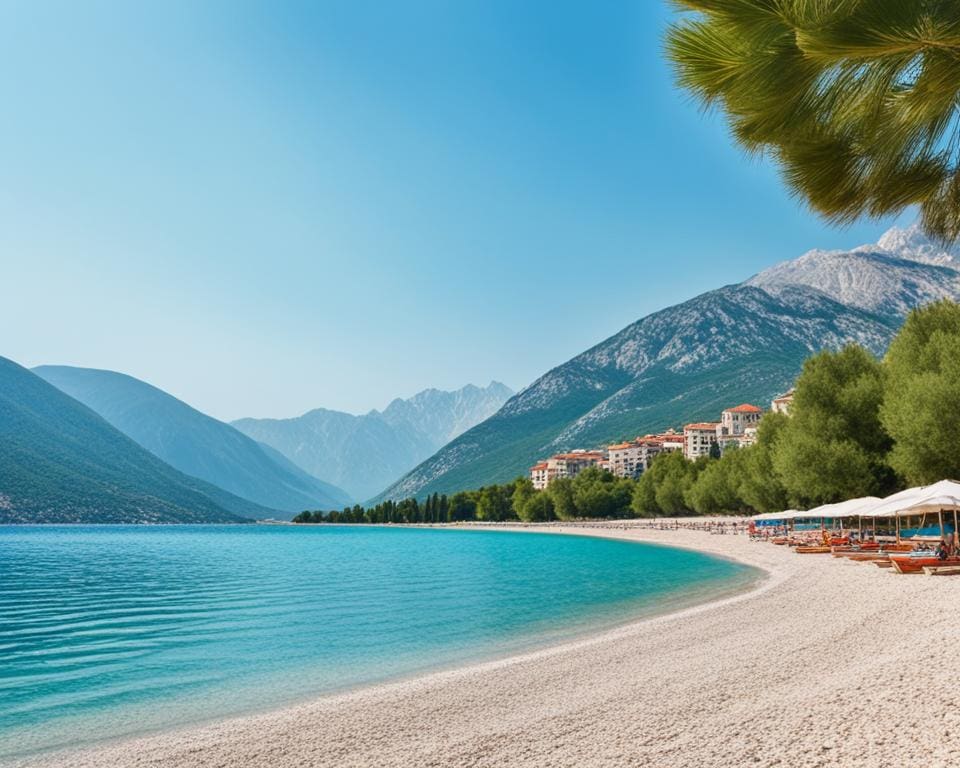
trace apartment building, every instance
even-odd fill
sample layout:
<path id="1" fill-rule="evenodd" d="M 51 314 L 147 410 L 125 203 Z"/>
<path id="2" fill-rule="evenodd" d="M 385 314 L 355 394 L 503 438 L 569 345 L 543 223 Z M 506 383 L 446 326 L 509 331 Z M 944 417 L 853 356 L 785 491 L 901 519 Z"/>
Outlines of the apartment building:
<path id="1" fill-rule="evenodd" d="M 533 486 L 536 490 L 543 490 L 549 485 L 550 475 L 547 462 L 541 462 L 530 468 L 530 473 Z"/>
<path id="2" fill-rule="evenodd" d="M 607 451 L 609 471 L 618 477 L 627 477 L 634 478 L 639 476 L 645 469 L 646 448 L 639 439 L 632 441 L 608 446 Z"/>
<path id="3" fill-rule="evenodd" d="M 586 468 L 593 466 L 603 466 L 606 462 L 606 458 L 603 452 L 578 449 L 567 453 L 557 454 L 531 468 L 530 473 L 534 487 L 539 490 L 543 490 L 555 479 L 565 477 L 574 477 Z"/>
<path id="4" fill-rule="evenodd" d="M 690 460 L 694 460 L 701 456 L 709 455 L 711 446 L 717 443 L 721 425 L 717 422 L 688 423 L 684 428 L 684 456 Z"/>
<path id="5" fill-rule="evenodd" d="M 792 388 L 785 393 L 773 399 L 771 405 L 771 410 L 775 413 L 780 413 L 788 415 L 794 398 L 794 389 Z"/>
<path id="6" fill-rule="evenodd" d="M 742 404 L 735 407 L 723 410 L 721 414 L 721 435 L 743 435 L 748 428 L 757 426 L 762 416 L 762 409 L 752 404 Z"/>

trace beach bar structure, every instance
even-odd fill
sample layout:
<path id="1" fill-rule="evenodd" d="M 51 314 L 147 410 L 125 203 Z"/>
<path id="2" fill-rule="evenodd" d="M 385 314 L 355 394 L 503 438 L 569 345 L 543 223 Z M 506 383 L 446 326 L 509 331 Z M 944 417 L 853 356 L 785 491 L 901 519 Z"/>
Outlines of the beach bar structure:
<path id="1" fill-rule="evenodd" d="M 948 534 L 953 535 L 958 531 L 958 512 L 960 508 L 960 482 L 945 480 L 931 485 L 913 488 L 888 496 L 862 512 L 863 517 L 872 518 L 876 521 L 887 519 L 893 523 L 896 539 L 921 539 L 942 538 Z"/>
<path id="2" fill-rule="evenodd" d="M 887 536 L 897 539 L 937 539 L 960 531 L 960 482 L 945 480 L 934 484 L 907 489 L 883 498 L 865 497 L 820 506 L 807 511 L 793 510 L 755 515 L 751 518 L 758 527 L 776 526 L 798 531 L 833 528 L 858 528 L 862 537 L 865 520 L 873 524 L 867 528 L 876 534 L 882 520 L 887 522 Z"/>

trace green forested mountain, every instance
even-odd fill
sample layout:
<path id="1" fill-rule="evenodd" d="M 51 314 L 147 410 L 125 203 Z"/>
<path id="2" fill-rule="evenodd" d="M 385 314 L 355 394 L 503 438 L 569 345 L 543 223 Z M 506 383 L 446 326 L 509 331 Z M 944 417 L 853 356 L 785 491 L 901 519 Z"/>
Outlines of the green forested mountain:
<path id="1" fill-rule="evenodd" d="M 305 509 L 338 509 L 352 502 L 345 492 L 310 475 L 270 448 L 257 442 L 231 426 L 204 414 L 156 387 L 127 375 L 111 371 L 62 366 L 41 366 L 32 370 L 39 376 L 90 408 L 119 430 L 171 466 L 191 476 L 197 477 L 250 501 L 288 513 L 287 517 Z"/>
<path id="2" fill-rule="evenodd" d="M 274 511 L 239 498 L 210 484 L 178 472 L 111 426 L 103 418 L 28 370 L 0 356 L 0 523 L 236 523 L 275 515 Z"/>
<path id="3" fill-rule="evenodd" d="M 558 451 L 591 446 L 687 422 L 718 418 L 721 408 L 748 400 L 765 406 L 773 396 L 789 387 L 809 354 L 855 341 L 877 354 L 883 352 L 910 308 L 944 297 L 960 297 L 960 250 L 946 249 L 928 240 L 917 227 L 890 230 L 878 243 L 846 251 L 814 251 L 771 268 L 741 284 L 724 287 L 640 319 L 603 342 L 550 371 L 508 401 L 496 414 L 452 441 L 375 499 L 395 499 L 456 491 L 506 481 L 526 472 L 532 463 Z"/>

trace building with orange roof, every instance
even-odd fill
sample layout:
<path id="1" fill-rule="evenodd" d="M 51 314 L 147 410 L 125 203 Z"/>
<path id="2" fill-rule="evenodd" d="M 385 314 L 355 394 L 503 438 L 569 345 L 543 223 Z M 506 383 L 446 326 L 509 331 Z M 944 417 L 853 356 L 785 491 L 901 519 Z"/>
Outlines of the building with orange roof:
<path id="1" fill-rule="evenodd" d="M 608 468 L 614 475 L 620 477 L 637 478 L 648 469 L 654 457 L 664 452 L 683 449 L 683 436 L 671 429 L 661 434 L 650 434 L 639 436 L 633 440 L 607 446 Z"/>
<path id="2" fill-rule="evenodd" d="M 543 490 L 555 479 L 566 477 L 572 478 L 588 467 L 597 466 L 604 467 L 607 460 L 606 455 L 601 451 L 574 450 L 569 452 L 556 454 L 531 468 L 531 480 L 537 490 Z"/>
<path id="3" fill-rule="evenodd" d="M 725 410 L 721 413 L 721 424 L 718 435 L 721 451 L 732 445 L 742 446 L 752 444 L 756 439 L 756 431 L 763 414 L 761 407 L 750 404 L 742 404 Z"/>
<path id="4" fill-rule="evenodd" d="M 618 477 L 627 477 L 634 478 L 639 476 L 645 468 L 644 463 L 646 451 L 639 438 L 633 441 L 615 444 L 607 446 L 608 470 Z"/>
<path id="5" fill-rule="evenodd" d="M 657 436 L 660 441 L 662 451 L 684 451 L 685 441 L 683 433 L 679 433 L 672 429 L 665 431 Z"/>
<path id="6" fill-rule="evenodd" d="M 720 423 L 714 422 L 700 422 L 684 425 L 684 456 L 690 460 L 694 460 L 701 456 L 709 455 L 711 447 L 718 442 Z"/>
<path id="7" fill-rule="evenodd" d="M 530 474 L 533 486 L 537 490 L 543 490 L 549 485 L 549 474 L 547 462 L 541 462 L 530 468 Z"/>

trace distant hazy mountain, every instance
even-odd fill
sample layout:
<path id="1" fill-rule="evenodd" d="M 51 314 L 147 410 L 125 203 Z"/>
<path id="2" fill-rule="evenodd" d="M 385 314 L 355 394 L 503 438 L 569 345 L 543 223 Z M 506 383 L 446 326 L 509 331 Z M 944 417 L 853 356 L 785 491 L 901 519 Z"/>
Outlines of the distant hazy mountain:
<path id="1" fill-rule="evenodd" d="M 232 425 L 252 438 L 273 447 L 303 469 L 342 488 L 355 499 L 364 500 L 381 491 L 456 436 L 495 413 L 513 392 L 497 381 L 484 388 L 469 385 L 452 392 L 428 389 L 407 400 L 395 399 L 382 413 L 375 410 L 360 416 L 322 409 L 313 410 L 299 417 L 287 419 L 241 419 Z"/>
<path id="2" fill-rule="evenodd" d="M 34 372 L 67 394 L 86 405 L 119 430 L 158 457 L 180 471 L 214 484 L 236 495 L 267 507 L 293 514 L 305 509 L 340 508 L 350 501 L 347 494 L 334 486 L 314 478 L 266 446 L 261 445 L 229 425 L 207 416 L 158 388 L 130 376 L 110 371 L 60 366 L 39 366 Z"/>
<path id="3" fill-rule="evenodd" d="M 96 413 L 26 369 L 4 358 L 0 358 L 0 523 L 202 523 L 243 522 L 245 518 L 264 518 L 276 514 L 271 510 L 239 498 L 215 486 L 175 470 L 114 428 Z"/>
<path id="4" fill-rule="evenodd" d="M 550 371 L 507 402 L 494 416 L 458 437 L 387 490 L 383 497 L 396 498 L 477 487 L 523 474 L 534 461 L 556 451 L 592 445 L 690 421 L 716 418 L 723 407 L 748 400 L 763 405 L 792 383 L 809 353 L 855 341 L 881 354 L 910 308 L 943 297 L 960 298 L 960 250 L 945 250 L 925 238 L 917 227 L 890 230 L 878 243 L 847 251 L 812 251 L 795 260 L 779 264 L 738 285 L 724 287 L 640 319 L 602 343 Z"/>

